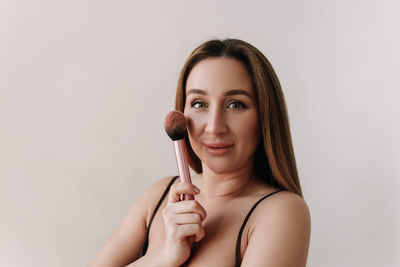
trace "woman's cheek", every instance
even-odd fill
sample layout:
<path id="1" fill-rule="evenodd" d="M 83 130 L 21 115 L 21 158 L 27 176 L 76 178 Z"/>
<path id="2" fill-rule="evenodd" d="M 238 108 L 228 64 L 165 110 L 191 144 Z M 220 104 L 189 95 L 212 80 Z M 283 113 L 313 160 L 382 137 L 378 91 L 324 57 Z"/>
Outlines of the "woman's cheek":
<path id="1" fill-rule="evenodd" d="M 198 135 L 201 128 L 201 126 L 203 123 L 204 117 L 198 114 L 189 113 L 189 112 L 185 114 L 187 121 L 187 125 L 189 133 L 193 136 L 193 137 Z"/>
<path id="2" fill-rule="evenodd" d="M 190 143 L 192 148 L 196 154 L 196 155 L 200 157 L 199 152 L 200 154 L 201 140 L 200 142 L 201 130 L 201 116 L 197 116 L 193 114 L 185 114 L 187 120 L 188 134 Z"/>
<path id="3" fill-rule="evenodd" d="M 203 158 L 201 154 L 201 142 L 200 144 L 199 139 L 192 135 L 193 134 L 189 131 L 188 130 L 188 134 L 190 145 L 193 151 L 201 161 Z"/>

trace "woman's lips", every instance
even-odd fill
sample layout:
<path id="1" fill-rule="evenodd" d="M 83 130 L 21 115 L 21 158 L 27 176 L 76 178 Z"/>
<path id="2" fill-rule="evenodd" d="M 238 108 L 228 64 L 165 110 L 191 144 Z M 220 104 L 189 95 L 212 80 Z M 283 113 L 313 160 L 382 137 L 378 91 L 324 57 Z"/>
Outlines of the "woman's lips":
<path id="1" fill-rule="evenodd" d="M 209 153 L 216 156 L 222 155 L 228 153 L 233 146 L 233 144 L 217 143 L 204 143 L 204 145 L 208 153 Z"/>

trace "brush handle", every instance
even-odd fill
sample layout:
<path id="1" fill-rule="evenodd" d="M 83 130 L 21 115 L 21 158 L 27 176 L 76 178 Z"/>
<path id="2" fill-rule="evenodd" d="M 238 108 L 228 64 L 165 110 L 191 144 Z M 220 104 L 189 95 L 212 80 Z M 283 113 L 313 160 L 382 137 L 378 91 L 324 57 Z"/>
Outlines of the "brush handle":
<path id="1" fill-rule="evenodd" d="M 179 175 L 181 182 L 190 183 L 191 183 L 191 178 L 185 152 L 186 152 L 186 148 L 184 140 L 182 139 L 183 140 L 179 140 L 173 141 L 176 158 L 178 170 Z M 181 200 L 194 200 L 194 196 L 191 194 L 185 194 L 181 195 Z"/>

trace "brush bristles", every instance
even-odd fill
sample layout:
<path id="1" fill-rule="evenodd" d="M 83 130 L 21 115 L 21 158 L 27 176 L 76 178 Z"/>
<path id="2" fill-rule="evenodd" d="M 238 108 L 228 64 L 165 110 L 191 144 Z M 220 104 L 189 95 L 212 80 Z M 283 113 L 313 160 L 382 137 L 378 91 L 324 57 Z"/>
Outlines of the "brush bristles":
<path id="1" fill-rule="evenodd" d="M 181 112 L 177 111 L 172 111 L 167 114 L 164 125 L 166 131 L 168 135 L 173 141 L 180 140 L 184 139 L 184 137 L 186 129 L 186 120 L 184 116 Z"/>

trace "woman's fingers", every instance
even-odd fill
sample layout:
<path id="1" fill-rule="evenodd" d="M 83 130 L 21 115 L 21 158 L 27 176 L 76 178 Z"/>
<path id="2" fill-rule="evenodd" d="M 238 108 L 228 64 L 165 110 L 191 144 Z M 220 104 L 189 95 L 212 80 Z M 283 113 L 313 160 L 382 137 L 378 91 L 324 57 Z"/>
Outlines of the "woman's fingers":
<path id="1" fill-rule="evenodd" d="M 180 195 L 183 194 L 191 194 L 195 195 L 199 193 L 200 193 L 200 191 L 197 187 L 192 184 L 188 183 L 181 183 L 183 182 L 174 184 L 171 186 L 168 198 L 168 202 L 170 203 L 179 202 L 180 200 Z"/>
<path id="2" fill-rule="evenodd" d="M 204 230 L 202 226 L 202 221 L 206 218 L 207 214 L 204 208 L 195 200 L 190 200 L 180 201 L 180 195 L 185 194 L 190 194 L 197 195 L 200 191 L 194 185 L 187 183 L 176 183 L 171 188 L 169 194 L 167 206 L 164 208 L 163 213 L 167 236 L 169 236 L 170 240 L 180 243 L 187 239 L 188 237 L 193 236 L 196 242 L 201 240 L 204 236 Z"/>
<path id="3" fill-rule="evenodd" d="M 181 242 L 187 238 L 187 237 L 194 236 L 194 241 L 199 241 L 205 236 L 204 230 L 202 226 L 202 221 L 207 217 L 206 213 L 204 209 L 198 202 L 194 200 L 188 201 L 183 201 L 176 203 L 168 203 L 167 207 L 164 208 L 163 213 L 164 221 L 166 229 L 167 235 L 174 240 L 178 242 Z"/>
<path id="4" fill-rule="evenodd" d="M 176 203 L 168 203 L 166 207 L 164 208 L 163 213 L 164 216 L 170 214 L 176 215 L 177 214 L 192 213 L 197 214 L 201 217 L 200 218 L 202 222 L 207 216 L 207 214 L 204 208 L 195 200 L 185 200 L 187 201 L 183 201 Z"/>
<path id="5" fill-rule="evenodd" d="M 185 214 L 176 214 L 173 216 L 165 216 L 165 219 L 167 223 L 173 223 L 178 225 L 191 224 L 201 224 L 202 220 L 200 215 L 196 213 L 187 213 Z"/>
<path id="6" fill-rule="evenodd" d="M 171 224 L 167 225 L 166 230 L 167 234 L 173 238 L 176 242 L 180 243 L 184 241 L 187 237 L 194 236 L 194 238 L 196 242 L 201 240 L 204 236 L 205 235 L 203 227 L 199 224 L 195 223 L 191 224 Z"/>
<path id="7" fill-rule="evenodd" d="M 187 224 L 183 225 L 179 225 L 177 228 L 177 233 L 181 238 L 179 241 L 181 242 L 189 236 L 194 236 L 194 241 L 197 242 L 201 240 L 205 235 L 204 229 L 201 225 L 197 224 Z"/>

